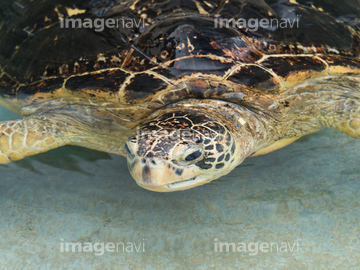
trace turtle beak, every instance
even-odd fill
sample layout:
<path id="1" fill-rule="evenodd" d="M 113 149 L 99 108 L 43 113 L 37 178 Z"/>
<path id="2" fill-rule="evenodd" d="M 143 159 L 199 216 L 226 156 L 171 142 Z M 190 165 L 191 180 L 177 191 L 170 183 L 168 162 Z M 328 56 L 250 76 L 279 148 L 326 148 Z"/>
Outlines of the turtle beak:
<path id="1" fill-rule="evenodd" d="M 169 192 L 189 189 L 205 183 L 198 175 L 202 172 L 195 166 L 181 167 L 159 158 L 146 158 L 138 157 L 133 151 L 131 144 L 126 144 L 128 169 L 139 186 L 152 191 L 161 192 Z"/>
<path id="2" fill-rule="evenodd" d="M 190 179 L 163 185 L 162 186 L 154 185 L 142 184 L 144 183 L 137 182 L 138 185 L 143 188 L 151 191 L 160 192 L 169 192 L 180 191 L 190 189 L 200 185 L 202 185 L 208 182 L 208 181 L 205 182 L 200 179 L 201 178 L 196 176 Z"/>
<path id="3" fill-rule="evenodd" d="M 169 192 L 189 189 L 199 185 L 203 184 L 199 177 L 195 175 L 199 173 L 195 168 L 188 168 L 185 170 L 180 167 L 176 167 L 176 165 L 172 165 L 168 162 L 162 160 L 156 159 L 147 160 L 143 158 L 136 158 L 133 160 L 128 159 L 128 166 L 131 174 L 137 183 L 141 187 L 152 191 L 161 192 Z"/>

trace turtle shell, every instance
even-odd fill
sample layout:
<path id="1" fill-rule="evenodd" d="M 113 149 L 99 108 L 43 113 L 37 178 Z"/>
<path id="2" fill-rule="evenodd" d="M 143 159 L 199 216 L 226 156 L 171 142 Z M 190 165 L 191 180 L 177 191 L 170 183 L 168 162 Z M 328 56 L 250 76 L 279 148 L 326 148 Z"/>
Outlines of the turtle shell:
<path id="1" fill-rule="evenodd" d="M 143 106 L 152 110 L 185 98 L 215 98 L 240 103 L 246 95 L 276 95 L 291 87 L 311 78 L 324 75 L 353 74 L 360 77 L 360 2 L 356 0 L 343 0 L 340 6 L 337 0 L 320 0 L 315 2 L 306 0 L 266 0 L 208 1 L 174 0 L 155 1 L 145 0 L 119 1 L 21 0 L 15 1 L 3 0 L 0 9 L 0 103 L 15 111 L 20 111 L 23 107 L 62 97 L 91 99 L 121 104 L 125 106 Z M 116 27 L 96 27 L 95 20 L 111 20 L 117 21 Z M 229 23 L 229 27 L 219 27 L 219 23 L 241 18 L 248 22 L 247 26 Z M 67 19 L 80 20 L 76 28 L 67 28 L 63 25 Z M 275 25 L 260 24 L 252 28 L 254 21 L 265 20 L 274 21 Z M 93 28 L 85 27 L 85 20 L 91 20 Z"/>

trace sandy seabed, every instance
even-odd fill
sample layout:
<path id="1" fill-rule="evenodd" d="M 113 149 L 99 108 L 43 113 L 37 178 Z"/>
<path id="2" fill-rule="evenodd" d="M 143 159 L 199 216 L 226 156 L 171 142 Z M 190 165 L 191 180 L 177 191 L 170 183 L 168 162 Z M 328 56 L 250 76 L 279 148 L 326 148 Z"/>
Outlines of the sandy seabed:
<path id="1" fill-rule="evenodd" d="M 360 141 L 333 130 L 326 130 L 305 137 L 285 148 L 261 157 L 250 158 L 228 175 L 207 185 L 186 191 L 174 193 L 154 193 L 138 187 L 128 172 L 125 158 L 82 148 L 68 146 L 6 165 L 0 165 L 0 269 L 360 269 Z M 279 247 L 287 243 L 288 248 L 276 249 L 254 252 L 253 248 L 262 244 L 278 243 Z M 65 252 L 64 247 L 69 242 L 88 247 L 87 252 Z M 1 120 L 18 118 L 1 107 L 0 112 Z M 229 243 L 229 252 L 219 250 L 220 244 Z M 109 249 L 100 256 L 102 244 L 108 244 Z M 118 245 L 118 250 L 110 249 L 111 244 Z M 252 251 L 241 249 L 244 245 Z"/>

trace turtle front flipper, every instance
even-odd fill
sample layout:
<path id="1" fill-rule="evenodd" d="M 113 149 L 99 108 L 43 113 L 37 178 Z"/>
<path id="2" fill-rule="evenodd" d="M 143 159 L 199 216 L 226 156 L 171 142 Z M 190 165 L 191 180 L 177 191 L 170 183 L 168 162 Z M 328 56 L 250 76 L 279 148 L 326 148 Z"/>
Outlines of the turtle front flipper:
<path id="1" fill-rule="evenodd" d="M 360 77 L 349 75 L 331 75 L 313 79 L 297 86 L 284 93 L 286 97 L 282 101 L 280 98 L 280 104 L 286 104 L 281 107 L 281 121 L 284 122 L 288 121 L 288 126 L 282 134 L 287 138 L 294 138 L 315 132 L 324 128 L 332 128 L 343 132 L 355 138 L 360 139 Z"/>
<path id="2" fill-rule="evenodd" d="M 50 150 L 64 145 L 68 142 L 65 124 L 61 123 L 53 123 L 47 119 L 43 118 L 29 118 L 12 121 L 0 122 L 0 164 L 8 163 L 12 161 L 20 160 L 27 156 L 30 156 Z"/>
<path id="3" fill-rule="evenodd" d="M 132 129 L 138 122 L 125 114 L 133 113 L 127 107 L 119 104 L 111 103 L 105 103 L 100 101 L 77 98 L 61 99 L 46 101 L 41 104 L 33 107 L 29 106 L 22 109 L 22 113 L 25 117 L 24 119 L 12 121 L 0 122 L 0 164 L 22 159 L 24 157 L 42 153 L 61 146 L 68 145 L 75 145 L 106 152 L 122 155 L 126 155 L 124 144 L 130 134 L 132 134 Z"/>
<path id="4" fill-rule="evenodd" d="M 344 121 L 342 121 L 338 124 L 337 129 L 357 139 L 360 139 L 360 113 L 356 113 L 358 114 L 353 115 L 350 120 Z"/>
<path id="5" fill-rule="evenodd" d="M 328 94 L 325 94 L 323 104 L 319 103 L 322 107 L 322 111 L 324 112 L 329 111 L 324 116 L 327 120 L 327 124 L 326 127 L 334 128 L 347 134 L 357 139 L 360 139 L 360 77 L 344 76 L 339 76 L 337 77 L 332 77 L 326 78 L 326 82 L 329 83 L 329 90 L 327 90 Z M 321 86 L 325 85 L 320 83 L 320 89 L 324 91 Z M 333 108 L 330 112 L 328 108 Z"/>

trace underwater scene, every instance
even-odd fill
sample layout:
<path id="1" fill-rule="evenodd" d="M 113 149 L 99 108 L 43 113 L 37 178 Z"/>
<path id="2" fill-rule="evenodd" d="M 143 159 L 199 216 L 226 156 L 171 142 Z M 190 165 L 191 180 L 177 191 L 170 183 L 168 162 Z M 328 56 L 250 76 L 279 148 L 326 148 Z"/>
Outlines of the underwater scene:
<path id="1" fill-rule="evenodd" d="M 281 270 L 360 269 L 360 0 L 205 0 L 2 0 L 0 4 L 0 270 L 27 269 L 161 270 L 210 269 Z"/>
<path id="2" fill-rule="evenodd" d="M 68 146 L 12 163 L 0 166 L 1 173 L 0 190 L 1 209 L 0 230 L 1 235 L 0 256 L 0 269 L 358 269 L 360 262 L 359 245 L 360 199 L 360 142 L 337 131 L 327 129 L 303 138 L 284 148 L 266 155 L 248 159 L 228 175 L 203 186 L 185 191 L 166 193 L 151 192 L 137 186 L 128 171 L 125 158 L 118 156 L 77 147 Z M 66 242 L 79 243 L 90 243 L 96 246 L 80 252 L 77 246 L 74 253 L 71 245 L 65 253 Z M 1 120 L 15 119 L 19 117 L 2 108 Z M 119 244 L 119 248 L 108 251 L 101 247 L 109 243 Z M 263 252 L 259 250 L 261 244 L 270 246 Z"/>

